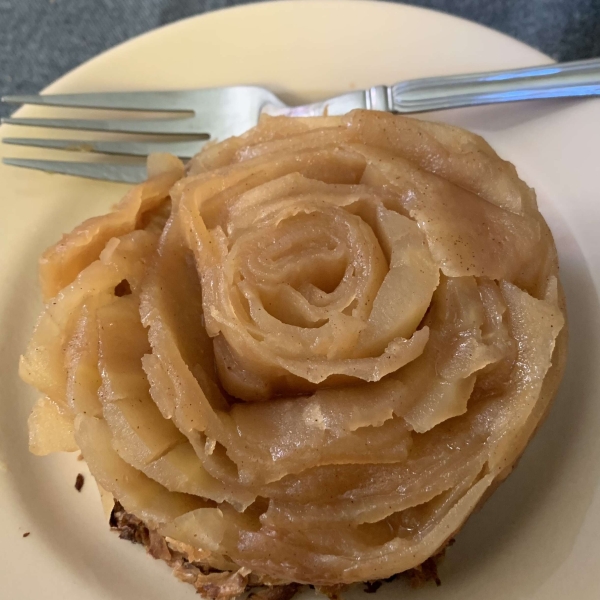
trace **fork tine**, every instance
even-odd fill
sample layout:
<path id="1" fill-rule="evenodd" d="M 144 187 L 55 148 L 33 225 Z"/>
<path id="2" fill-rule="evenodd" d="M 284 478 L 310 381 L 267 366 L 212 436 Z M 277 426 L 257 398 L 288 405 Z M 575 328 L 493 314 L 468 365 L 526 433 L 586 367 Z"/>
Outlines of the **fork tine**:
<path id="1" fill-rule="evenodd" d="M 180 134 L 184 135 L 197 134 L 207 134 L 207 130 L 201 130 L 195 118 L 142 120 L 129 120 L 125 119 L 111 120 L 67 119 L 35 118 L 21 118 L 9 117 L 1 120 L 2 124 L 7 124 L 70 129 L 75 129 L 129 133 L 162 134 Z"/>
<path id="2" fill-rule="evenodd" d="M 12 166 L 41 170 L 47 172 L 77 176 L 87 178 L 127 183 L 138 183 L 144 181 L 147 177 L 146 167 L 142 165 L 126 165 L 116 164 L 71 162 L 43 160 L 3 158 L 3 163 Z"/>
<path id="3" fill-rule="evenodd" d="M 6 144 L 35 147 L 58 149 L 72 151 L 139 156 L 145 156 L 157 152 L 167 152 L 181 158 L 190 158 L 200 151 L 205 142 L 201 141 L 187 142 L 174 142 L 152 143 L 116 141 L 118 142 L 104 141 L 67 140 L 27 138 L 5 138 L 1 141 Z"/>
<path id="4" fill-rule="evenodd" d="M 51 106 L 129 110 L 168 111 L 187 110 L 193 111 L 193 101 L 189 92 L 181 91 L 165 92 L 122 92 L 55 95 L 14 95 L 2 97 L 2 102 L 14 104 L 31 104 Z"/>

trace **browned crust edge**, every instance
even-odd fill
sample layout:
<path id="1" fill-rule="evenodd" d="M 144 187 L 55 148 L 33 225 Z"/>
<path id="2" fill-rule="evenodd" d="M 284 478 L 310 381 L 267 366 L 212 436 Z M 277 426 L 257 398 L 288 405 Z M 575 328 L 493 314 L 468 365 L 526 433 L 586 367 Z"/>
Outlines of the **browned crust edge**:
<path id="1" fill-rule="evenodd" d="M 298 583 L 279 585 L 268 584 L 252 573 L 247 573 L 242 569 L 236 572 L 217 570 L 204 563 L 189 561 L 186 556 L 171 546 L 165 538 L 150 528 L 139 518 L 125 510 L 117 500 L 110 515 L 109 524 L 112 530 L 118 533 L 120 538 L 144 546 L 148 554 L 156 559 L 165 561 L 173 570 L 174 575 L 179 579 L 194 586 L 199 594 L 211 600 L 232 600 L 248 592 L 247 600 L 291 600 L 304 586 Z M 444 556 L 446 548 L 455 542 L 451 538 L 441 551 L 417 567 L 385 579 L 364 582 L 364 592 L 375 593 L 383 584 L 402 577 L 407 579 L 411 587 L 420 587 L 430 582 L 441 585 L 437 567 Z M 315 588 L 331 600 L 340 600 L 342 592 L 350 586 L 344 585 Z"/>

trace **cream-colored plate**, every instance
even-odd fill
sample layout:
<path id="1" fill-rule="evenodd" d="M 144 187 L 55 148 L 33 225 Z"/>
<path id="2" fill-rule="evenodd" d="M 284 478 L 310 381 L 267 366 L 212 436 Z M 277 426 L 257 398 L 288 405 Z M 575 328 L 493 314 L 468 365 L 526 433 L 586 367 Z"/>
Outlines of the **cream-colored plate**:
<path id="1" fill-rule="evenodd" d="M 523 178 L 538 191 L 540 205 L 556 236 L 569 307 L 571 346 L 567 374 L 550 417 L 525 454 L 517 470 L 464 529 L 441 569 L 442 589 L 429 586 L 412 593 L 401 583 L 386 584 L 377 594 L 384 600 L 405 592 L 410 599 L 479 600 L 597 600 L 600 596 L 600 234 L 599 150 L 600 130 L 600 100 L 497 106 L 427 115 L 475 130 L 485 136 L 502 156 L 514 162 Z M 17 380 L 17 359 L 30 334 L 40 306 L 35 260 L 45 247 L 86 217 L 107 210 L 127 187 L 4 167 L 0 171 L 0 272 L 3 280 L 0 290 L 0 598 L 8 600 L 108 600 L 196 598 L 193 589 L 173 579 L 168 568 L 108 531 L 93 481 L 88 477 L 82 493 L 74 491 L 75 475 L 87 469 L 72 455 L 33 458 L 27 451 L 26 417 L 36 394 Z M 406 78 L 531 65 L 549 61 L 544 55 L 510 38 L 471 23 L 434 12 L 398 5 L 357 1 L 297 2 L 245 6 L 186 20 L 144 35 L 97 57 L 51 85 L 48 93 L 137 89 L 182 88 L 243 83 L 262 84 L 295 99 L 309 99 Z M 4 146 L 2 154 L 37 157 L 44 153 Z M 1 135 L 35 135 L 41 132 L 2 128 Z M 21 114 L 30 116 L 42 112 L 28 107 Z"/>

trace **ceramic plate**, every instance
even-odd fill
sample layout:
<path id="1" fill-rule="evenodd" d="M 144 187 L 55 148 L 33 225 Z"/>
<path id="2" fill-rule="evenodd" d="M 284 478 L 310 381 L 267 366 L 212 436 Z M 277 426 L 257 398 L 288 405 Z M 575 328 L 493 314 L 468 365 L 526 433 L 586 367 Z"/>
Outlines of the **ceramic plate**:
<path id="1" fill-rule="evenodd" d="M 556 237 L 569 310 L 571 341 L 568 370 L 552 412 L 513 474 L 478 514 L 470 519 L 441 567 L 442 587 L 428 586 L 417 591 L 399 590 L 403 583 L 391 583 L 378 590 L 380 600 L 406 593 L 413 600 L 565 600 L 597 600 L 600 596 L 600 321 L 600 194 L 598 185 L 600 125 L 600 100 L 536 102 L 450 111 L 426 116 L 466 127 L 483 135 L 503 157 L 515 163 L 521 176 L 537 190 L 540 206 Z M 128 188 L 122 186 L 1 166 L 0 305 L 0 596 L 9 600 L 101 600 L 197 598 L 192 587 L 174 580 L 167 566 L 146 556 L 142 549 L 121 541 L 107 529 L 94 481 L 88 476 L 81 494 L 74 489 L 76 473 L 88 473 L 74 454 L 36 458 L 28 454 L 26 418 L 36 395 L 16 378 L 17 363 L 41 308 L 35 263 L 42 250 L 83 219 L 107 210 Z M 550 60 L 526 45 L 475 24 L 435 12 L 400 5 L 354 1 L 301 1 L 244 6 L 188 19 L 141 36 L 99 56 L 49 86 L 49 93 L 147 89 L 171 89 L 236 84 L 263 84 L 288 99 L 300 101 L 409 78 L 532 65 Z M 0 148 L 4 155 L 59 157 L 13 146 Z M 3 127 L 1 135 L 39 135 L 40 131 Z M 25 108 L 22 116 L 42 115 L 42 109 Z M 358 589 L 348 597 L 363 595 Z"/>

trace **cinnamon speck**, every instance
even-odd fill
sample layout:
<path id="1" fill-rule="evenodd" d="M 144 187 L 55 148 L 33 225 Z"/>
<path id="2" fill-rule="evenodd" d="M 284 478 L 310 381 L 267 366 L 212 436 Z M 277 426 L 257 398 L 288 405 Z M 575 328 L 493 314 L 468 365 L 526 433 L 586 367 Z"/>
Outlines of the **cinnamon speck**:
<path id="1" fill-rule="evenodd" d="M 26 537 L 30 536 L 30 532 L 27 532 L 23 533 L 22 537 L 24 538 L 28 538 Z"/>
<path id="2" fill-rule="evenodd" d="M 85 480 L 83 474 L 79 473 L 76 478 L 75 486 L 74 486 L 77 491 L 80 492 L 83 487 Z"/>
<path id="3" fill-rule="evenodd" d="M 120 283 L 115 286 L 114 291 L 115 296 L 120 297 L 132 294 L 132 292 L 130 284 L 127 279 L 123 279 Z"/>

